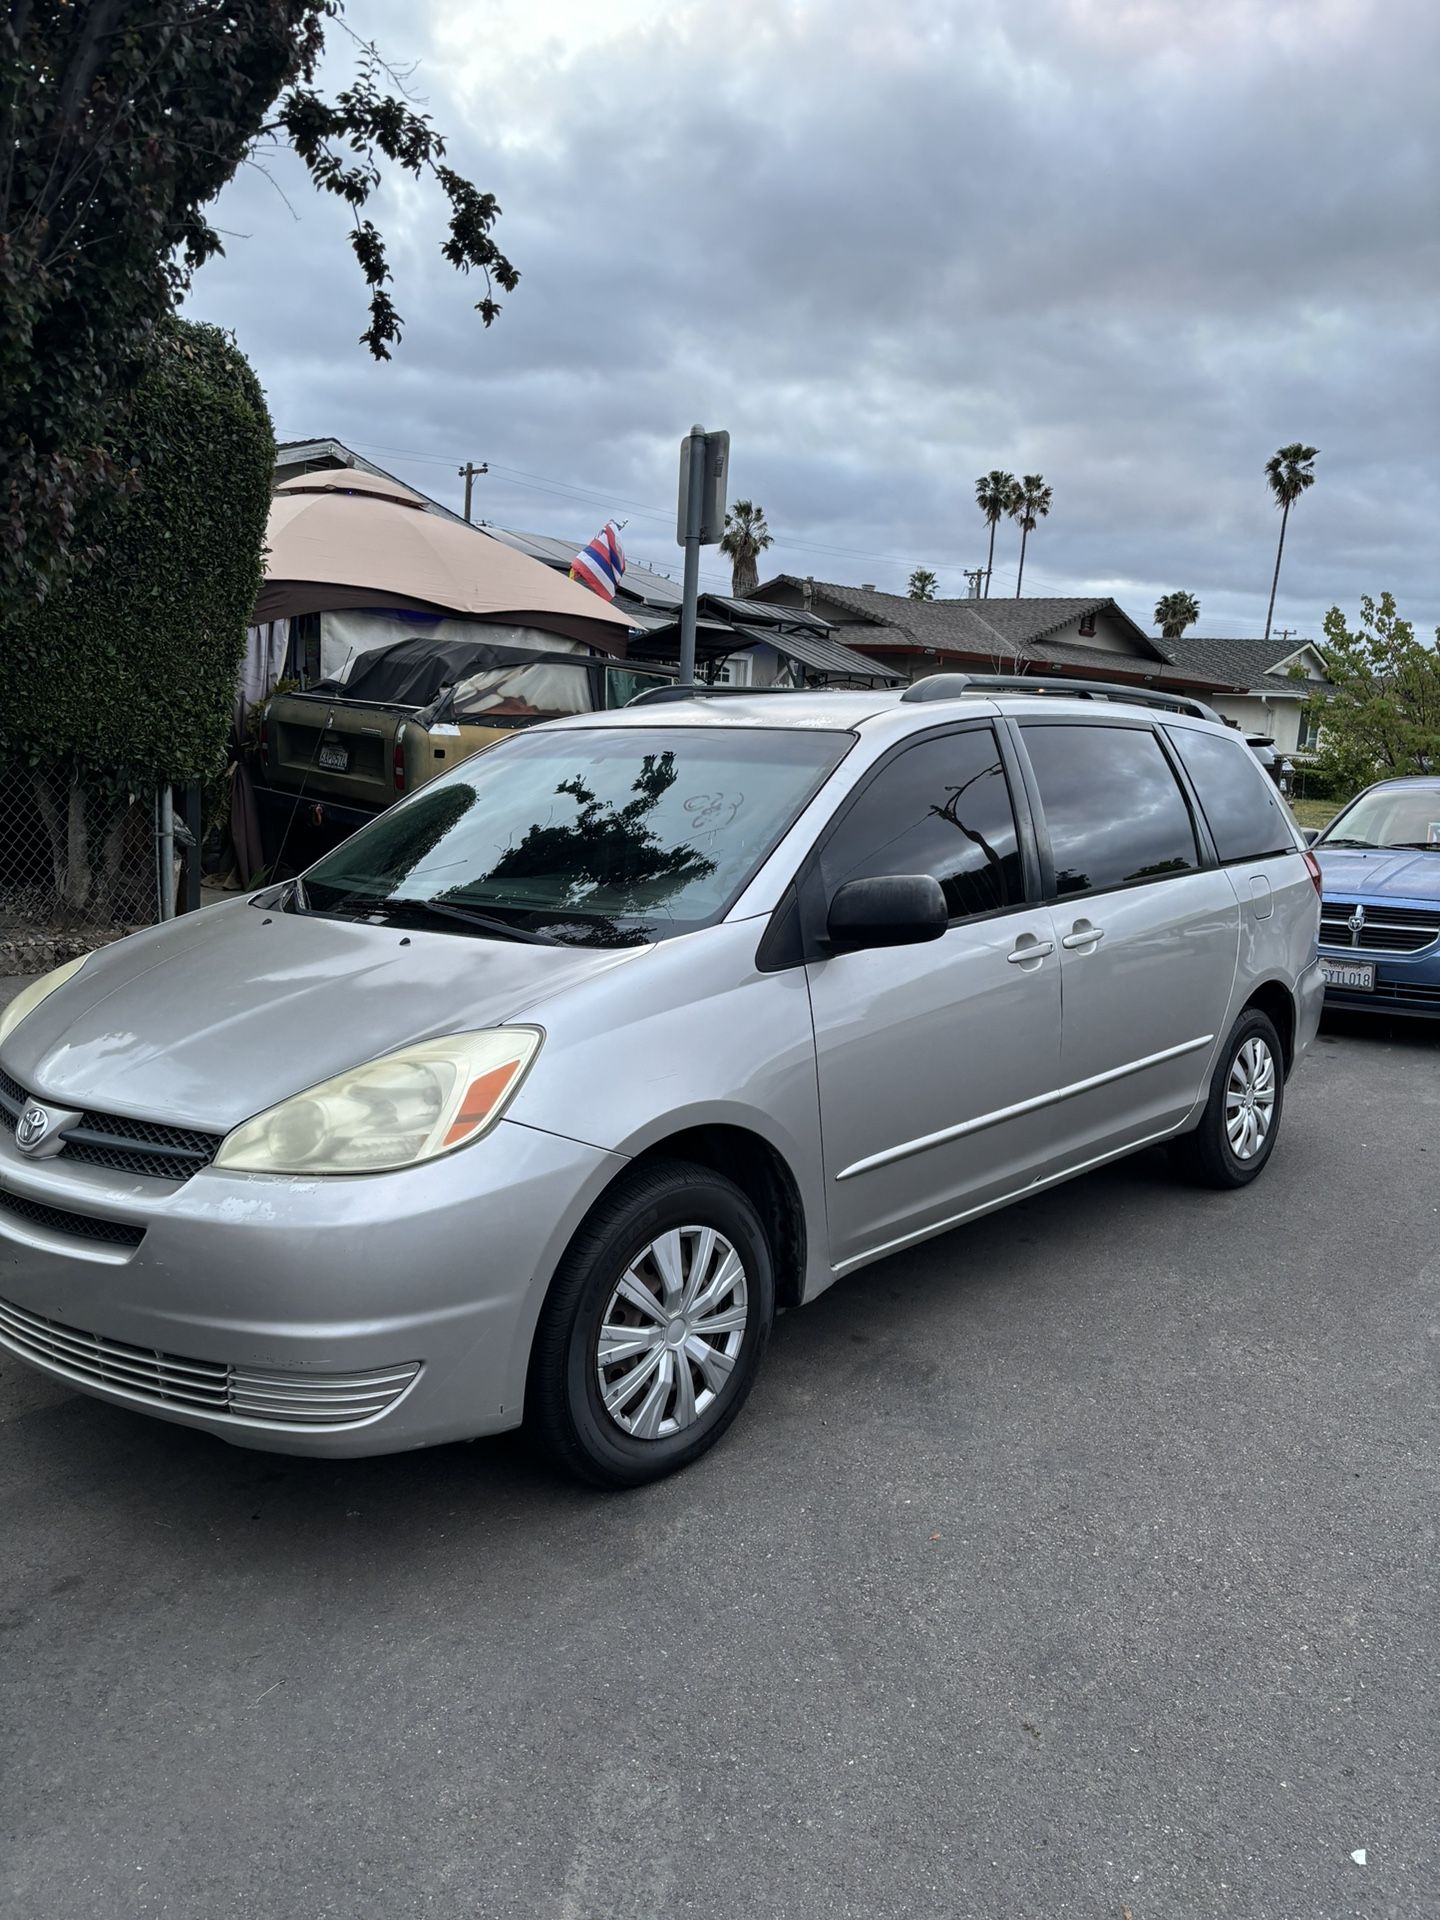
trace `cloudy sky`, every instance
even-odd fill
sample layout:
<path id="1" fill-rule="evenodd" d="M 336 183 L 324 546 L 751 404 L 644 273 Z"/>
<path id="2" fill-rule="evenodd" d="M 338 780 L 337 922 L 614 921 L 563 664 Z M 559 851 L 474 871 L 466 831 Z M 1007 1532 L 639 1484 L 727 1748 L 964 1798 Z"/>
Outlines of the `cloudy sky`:
<path id="1" fill-rule="evenodd" d="M 1440 66 L 1440 6 L 1428 0 L 795 0 L 348 0 L 349 21 L 396 62 L 418 62 L 410 84 L 450 140 L 452 162 L 501 200 L 499 242 L 524 276 L 488 333 L 471 309 L 477 293 L 439 260 L 442 203 L 406 181 L 380 199 L 406 335 L 394 361 L 376 368 L 356 342 L 366 314 L 341 207 L 307 192 L 283 158 L 237 178 L 218 206 L 228 253 L 198 277 L 190 312 L 235 329 L 267 388 L 279 438 L 332 435 L 454 506 L 460 461 L 488 460 L 476 511 L 499 524 L 585 539 L 608 514 L 624 518 L 631 555 L 673 571 L 676 444 L 693 419 L 732 432 L 731 494 L 762 502 L 777 540 L 766 569 L 901 589 L 913 565 L 931 566 L 951 595 L 986 554 L 973 478 L 993 466 L 1045 474 L 1055 505 L 1029 546 L 1027 592 L 1110 593 L 1146 624 L 1159 591 L 1196 591 L 1205 633 L 1261 632 L 1278 523 L 1262 474 L 1269 453 L 1296 438 L 1320 448 L 1316 483 L 1292 515 L 1275 624 L 1316 632 L 1326 607 L 1389 587 L 1426 631 L 1440 623 L 1440 177 L 1433 89 Z M 993 591 L 1013 592 L 1017 533 L 999 535 Z M 353 50 L 332 30 L 331 76 L 342 81 Z M 712 550 L 705 577 L 729 580 Z"/>

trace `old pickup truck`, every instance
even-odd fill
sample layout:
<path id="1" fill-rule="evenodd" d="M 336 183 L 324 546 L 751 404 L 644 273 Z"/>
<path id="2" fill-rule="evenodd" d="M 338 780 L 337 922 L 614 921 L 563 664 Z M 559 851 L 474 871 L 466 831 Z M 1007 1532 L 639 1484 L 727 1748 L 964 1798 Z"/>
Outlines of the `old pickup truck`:
<path id="1" fill-rule="evenodd" d="M 583 651 L 542 650 L 507 644 L 414 637 L 397 641 L 363 656 L 345 680 L 276 695 L 261 720 L 255 786 L 265 861 L 272 874 L 306 865 L 390 804 L 515 729 L 563 716 L 623 706 L 638 693 L 668 682 L 666 672 L 633 667 Z"/>

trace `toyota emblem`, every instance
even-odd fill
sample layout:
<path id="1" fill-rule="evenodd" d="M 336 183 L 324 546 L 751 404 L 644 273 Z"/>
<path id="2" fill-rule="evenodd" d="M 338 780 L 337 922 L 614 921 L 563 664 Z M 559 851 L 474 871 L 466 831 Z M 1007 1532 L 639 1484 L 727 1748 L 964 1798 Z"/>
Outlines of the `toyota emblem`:
<path id="1" fill-rule="evenodd" d="M 52 1116 L 44 1107 L 32 1104 L 24 1109 L 17 1123 L 16 1132 L 17 1145 L 25 1152 L 34 1152 L 45 1139 L 51 1128 Z"/>

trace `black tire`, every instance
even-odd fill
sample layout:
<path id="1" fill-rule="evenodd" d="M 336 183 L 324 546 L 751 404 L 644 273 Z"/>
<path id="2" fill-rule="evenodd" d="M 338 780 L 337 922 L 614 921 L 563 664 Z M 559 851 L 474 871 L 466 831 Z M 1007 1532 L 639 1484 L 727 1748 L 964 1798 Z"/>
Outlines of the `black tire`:
<path id="1" fill-rule="evenodd" d="M 1170 1144 L 1170 1155 L 1182 1172 L 1196 1183 L 1218 1189 L 1237 1189 L 1252 1183 L 1264 1169 L 1274 1149 L 1284 1110 L 1284 1063 L 1282 1047 L 1272 1020 L 1257 1008 L 1247 1008 L 1237 1018 L 1218 1057 L 1205 1110 L 1197 1128 Z M 1257 1146 L 1244 1157 L 1232 1146 L 1227 1125 L 1227 1092 L 1242 1051 L 1253 1041 L 1266 1048 L 1273 1070 L 1274 1099 L 1267 1128 Z"/>
<path id="2" fill-rule="evenodd" d="M 613 1488 L 638 1486 L 683 1468 L 716 1443 L 739 1412 L 761 1363 L 775 1313 L 774 1269 L 768 1236 L 754 1205 L 738 1186 L 707 1168 L 678 1161 L 648 1164 L 612 1187 L 585 1222 L 566 1253 L 542 1312 L 532 1349 L 527 1398 L 527 1426 L 555 1462 L 588 1483 Z M 688 1424 L 653 1438 L 635 1437 L 606 1407 L 597 1366 L 600 1331 L 620 1280 L 663 1234 L 691 1227 L 713 1230 L 728 1240 L 744 1269 L 744 1324 L 728 1375 L 717 1389 L 709 1386 L 710 1375 L 687 1359 L 687 1346 L 669 1347 L 677 1320 L 656 1343 L 657 1371 L 668 1365 L 674 1381 L 668 1403 L 678 1415 L 679 1369 L 686 1368 L 696 1402 L 707 1391 L 714 1397 Z M 621 1391 L 627 1371 L 640 1369 L 645 1356 L 637 1356 L 630 1370 L 623 1361 L 611 1372 L 611 1388 Z M 682 1241 L 688 1257 L 696 1254 L 699 1241 Z M 646 1327 L 645 1315 L 633 1314 L 636 1329 Z M 730 1295 L 732 1316 L 743 1311 Z"/>

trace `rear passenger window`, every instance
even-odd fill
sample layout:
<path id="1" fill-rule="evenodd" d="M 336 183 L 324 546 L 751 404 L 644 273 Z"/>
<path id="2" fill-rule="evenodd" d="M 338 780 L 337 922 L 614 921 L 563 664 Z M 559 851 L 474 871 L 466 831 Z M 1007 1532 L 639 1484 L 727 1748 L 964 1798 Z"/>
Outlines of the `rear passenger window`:
<path id="1" fill-rule="evenodd" d="M 1197 869 L 1198 849 L 1188 804 L 1159 743 L 1150 730 L 1093 724 L 1026 724 L 1021 729 L 1039 788 L 1054 860 L 1057 893 L 1062 896 L 1102 890 Z"/>
<path id="2" fill-rule="evenodd" d="M 1193 783 L 1222 862 L 1238 861 L 1295 850 L 1295 842 L 1273 783 L 1241 740 L 1184 728 L 1165 729 Z"/>
<path id="3" fill-rule="evenodd" d="M 933 875 L 942 885 L 952 922 L 1023 902 L 1024 888 L 1013 806 L 995 735 L 988 727 L 932 738 L 905 750 L 882 768 L 840 823 L 821 855 L 827 892 L 852 879 L 919 873 Z"/>

